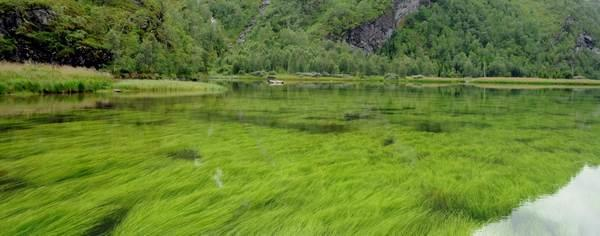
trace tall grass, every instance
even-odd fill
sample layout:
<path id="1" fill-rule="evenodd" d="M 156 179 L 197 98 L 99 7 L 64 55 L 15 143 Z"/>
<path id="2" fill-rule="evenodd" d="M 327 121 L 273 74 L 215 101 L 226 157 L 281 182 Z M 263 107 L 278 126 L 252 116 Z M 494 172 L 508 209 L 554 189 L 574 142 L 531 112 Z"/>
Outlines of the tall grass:
<path id="1" fill-rule="evenodd" d="M 113 85 L 114 88 L 128 91 L 145 92 L 220 92 L 226 89 L 220 85 L 207 83 L 186 81 L 164 80 L 122 80 Z"/>
<path id="2" fill-rule="evenodd" d="M 600 80 L 580 79 L 554 79 L 532 78 L 521 78 L 499 77 L 490 77 L 486 78 L 478 78 L 469 80 L 470 83 L 481 84 L 518 84 L 541 85 L 564 85 L 587 86 L 593 85 L 600 86 Z"/>
<path id="3" fill-rule="evenodd" d="M 26 92 L 42 94 L 63 94 L 87 92 L 93 92 L 98 90 L 110 88 L 112 82 L 111 80 L 112 76 L 107 73 L 103 73 L 92 69 L 39 64 L 24 64 L 6 63 L 4 62 L 0 64 L 0 94 L 9 94 Z"/>

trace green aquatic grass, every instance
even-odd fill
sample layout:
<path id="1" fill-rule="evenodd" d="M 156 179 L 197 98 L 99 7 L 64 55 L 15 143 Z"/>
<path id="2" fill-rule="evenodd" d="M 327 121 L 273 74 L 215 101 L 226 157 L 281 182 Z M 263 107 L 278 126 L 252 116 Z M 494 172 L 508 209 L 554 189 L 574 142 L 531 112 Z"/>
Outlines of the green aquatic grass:
<path id="1" fill-rule="evenodd" d="M 121 80 L 113 85 L 113 88 L 118 89 L 129 91 L 142 92 L 222 92 L 226 90 L 225 88 L 219 85 L 215 84 L 199 82 L 184 81 L 166 80 Z"/>
<path id="2" fill-rule="evenodd" d="M 93 69 L 77 68 L 66 66 L 60 66 L 37 64 L 28 64 L 0 63 L 0 95 L 6 94 L 23 93 L 50 94 L 66 94 L 88 92 L 92 92 L 110 87 L 112 77 L 110 74 L 99 72 Z"/>
<path id="3" fill-rule="evenodd" d="M 238 85 L 229 94 L 191 97 L 142 99 L 113 98 L 113 109 L 86 109 L 51 115 L 36 115 L 0 119 L 0 200 L 0 234 L 13 235 L 49 234 L 74 235 L 111 233 L 115 235 L 219 235 L 223 234 L 332 235 L 467 235 L 483 225 L 507 215 L 523 201 L 555 192 L 586 164 L 600 164 L 598 90 L 500 90 L 459 87 L 424 88 L 400 87 L 394 88 L 371 85 L 303 85 L 287 87 L 246 87 Z"/>

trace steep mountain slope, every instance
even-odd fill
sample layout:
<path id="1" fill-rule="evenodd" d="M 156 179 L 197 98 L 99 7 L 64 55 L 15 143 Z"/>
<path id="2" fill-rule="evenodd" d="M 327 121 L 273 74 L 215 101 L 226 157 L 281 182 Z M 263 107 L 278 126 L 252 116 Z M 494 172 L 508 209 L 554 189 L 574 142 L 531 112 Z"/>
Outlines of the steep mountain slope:
<path id="1" fill-rule="evenodd" d="M 79 1 L 58 0 L 0 0 L 0 58 L 7 60 L 28 60 L 101 67 L 129 76 L 137 76 L 158 74 L 181 77 L 192 77 L 196 74 L 212 71 L 220 73 L 245 73 L 257 71 L 341 73 L 352 74 L 376 74 L 395 73 L 401 75 L 421 74 L 443 76 L 523 76 L 572 78 L 578 76 L 600 79 L 600 11 L 600 2 L 584 0 L 299 0 L 92 0 Z M 18 19 L 16 24 L 9 19 Z"/>
<path id="2" fill-rule="evenodd" d="M 262 29 L 257 29 L 254 33 L 253 43 L 249 43 L 226 64 L 232 64 L 234 73 L 257 70 L 310 71 L 337 73 L 379 74 L 389 72 L 405 75 L 410 74 L 422 74 L 442 76 L 501 76 L 572 77 L 583 75 L 592 78 L 600 78 L 600 55 L 593 49 L 598 38 L 598 1 L 532 0 L 451 0 L 429 1 L 425 5 L 422 1 L 399 0 L 395 1 L 323 1 L 314 4 L 310 11 L 304 10 L 293 1 L 273 5 L 268 15 L 262 19 Z M 394 18 L 392 12 L 404 4 L 404 9 L 418 10 L 406 17 Z M 364 56 L 361 50 L 352 50 L 346 42 L 367 52 L 376 51 Z M 396 28 L 391 39 L 387 41 L 392 27 Z M 576 45 L 579 37 L 580 44 L 587 41 L 585 48 Z"/>

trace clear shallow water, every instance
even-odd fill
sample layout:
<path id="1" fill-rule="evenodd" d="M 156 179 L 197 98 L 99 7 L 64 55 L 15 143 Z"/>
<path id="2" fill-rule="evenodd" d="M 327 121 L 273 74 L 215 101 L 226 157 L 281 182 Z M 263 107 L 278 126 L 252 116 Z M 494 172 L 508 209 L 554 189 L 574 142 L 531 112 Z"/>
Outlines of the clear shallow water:
<path id="1" fill-rule="evenodd" d="M 527 202 L 520 207 L 514 210 L 509 217 L 498 222 L 490 224 L 479 230 L 474 234 L 479 236 L 492 235 L 575 235 L 590 236 L 597 235 L 600 231 L 600 224 L 598 223 L 600 218 L 600 167 L 586 167 L 565 186 L 556 193 L 551 195 L 542 197 L 536 201 Z"/>
<path id="2" fill-rule="evenodd" d="M 0 98 L 0 199 L 1 234 L 42 234 L 46 232 L 70 235 L 104 232 L 120 235 L 193 234 L 342 234 L 469 235 L 491 222 L 499 221 L 517 211 L 524 202 L 562 191 L 584 167 L 600 165 L 600 91 L 577 89 L 528 90 L 510 89 L 484 89 L 456 86 L 422 88 L 365 84 L 303 84 L 275 87 L 236 83 L 227 94 L 202 96 L 91 96 L 69 97 Z M 594 198 L 580 204 L 592 208 Z"/>

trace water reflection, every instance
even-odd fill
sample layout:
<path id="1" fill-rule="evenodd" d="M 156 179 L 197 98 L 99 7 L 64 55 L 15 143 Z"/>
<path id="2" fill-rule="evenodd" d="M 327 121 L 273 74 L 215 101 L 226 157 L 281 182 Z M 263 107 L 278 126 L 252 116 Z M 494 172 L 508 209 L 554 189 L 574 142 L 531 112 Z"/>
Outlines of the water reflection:
<path id="1" fill-rule="evenodd" d="M 533 202 L 529 202 L 518 208 L 507 218 L 498 222 L 490 224 L 475 232 L 475 236 L 500 235 L 574 235 L 588 236 L 600 234 L 600 202 L 600 167 L 585 167 L 568 185 L 564 187 L 556 194 L 542 198 Z"/>

